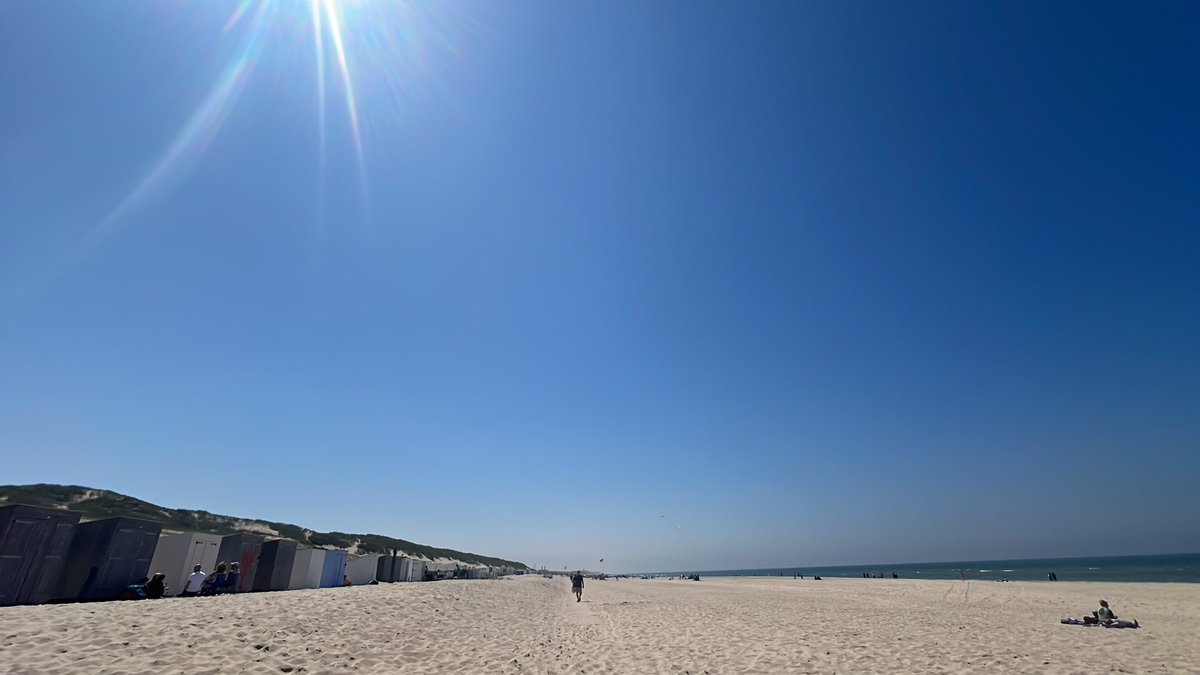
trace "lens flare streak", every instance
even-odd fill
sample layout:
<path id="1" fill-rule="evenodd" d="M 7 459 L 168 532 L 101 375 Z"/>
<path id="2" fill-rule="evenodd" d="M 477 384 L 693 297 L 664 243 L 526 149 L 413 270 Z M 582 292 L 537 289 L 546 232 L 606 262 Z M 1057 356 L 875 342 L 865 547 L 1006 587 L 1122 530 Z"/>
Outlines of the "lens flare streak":
<path id="1" fill-rule="evenodd" d="M 241 20 L 254 1 L 255 0 L 242 0 L 235 10 L 226 22 L 223 28 L 223 31 L 227 32 L 233 29 Z"/>
<path id="2" fill-rule="evenodd" d="M 316 71 L 316 75 L 319 157 L 319 174 L 320 178 L 318 203 L 323 207 L 324 199 L 327 143 L 326 126 L 325 55 L 321 0 L 310 0 L 310 14 L 312 25 L 312 32 Z"/>
<path id="3" fill-rule="evenodd" d="M 244 44 L 203 99 L 199 106 L 171 141 L 163 153 L 124 200 L 82 238 L 71 253 L 74 258 L 81 257 L 112 231 L 122 218 L 142 204 L 150 195 L 179 164 L 196 160 L 203 149 L 215 136 L 233 107 L 253 68 L 255 59 L 261 48 L 264 29 L 268 16 L 274 5 L 274 0 L 267 0 L 260 4 Z"/>
<path id="4" fill-rule="evenodd" d="M 353 84 L 347 59 L 340 16 L 334 0 L 320 0 L 323 6 L 329 29 L 329 33 L 339 68 L 355 154 L 358 165 L 360 180 L 365 199 L 366 193 L 366 179 L 365 162 L 358 113 Z"/>
<path id="5" fill-rule="evenodd" d="M 430 46 L 452 57 L 459 57 L 453 38 L 469 21 L 452 7 L 452 1 L 400 0 L 310 0 L 306 1 L 240 0 L 220 29 L 227 34 L 246 25 L 239 47 L 182 126 L 136 184 L 99 222 L 86 230 L 66 254 L 58 275 L 80 262 L 168 182 L 197 161 L 225 123 L 265 51 L 264 44 L 310 33 L 315 66 L 316 112 L 320 183 L 318 193 L 319 210 L 324 211 L 329 158 L 327 59 L 333 58 L 344 104 L 363 207 L 369 213 L 370 205 L 359 94 L 353 74 L 356 68 L 368 71 L 363 81 L 375 85 L 365 91 L 391 100 L 374 108 L 395 115 L 419 95 L 416 76 L 427 69 Z"/>

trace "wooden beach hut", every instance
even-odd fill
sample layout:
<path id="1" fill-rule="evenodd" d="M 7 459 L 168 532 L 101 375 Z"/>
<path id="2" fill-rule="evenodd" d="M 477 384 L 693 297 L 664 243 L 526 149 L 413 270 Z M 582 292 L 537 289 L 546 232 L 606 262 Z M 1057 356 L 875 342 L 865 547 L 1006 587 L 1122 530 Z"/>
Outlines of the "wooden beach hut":
<path id="1" fill-rule="evenodd" d="M 62 581 L 55 595 L 55 599 L 88 601 L 118 599 L 124 595 L 128 586 L 139 582 L 148 575 L 150 563 L 157 545 L 162 526 L 158 523 L 127 517 L 116 517 L 83 523 L 76 526 L 63 570 Z"/>
<path id="2" fill-rule="evenodd" d="M 327 588 L 340 587 L 343 582 L 343 578 L 346 572 L 348 554 L 344 551 L 327 550 L 325 553 L 320 583 L 320 588 Z"/>
<path id="3" fill-rule="evenodd" d="M 262 535 L 243 533 L 226 535 L 222 540 L 218 555 L 218 560 L 228 563 L 238 562 L 240 566 L 240 575 L 238 581 L 237 592 L 248 592 L 253 590 L 255 578 L 258 568 L 258 562 L 265 539 Z"/>
<path id="4" fill-rule="evenodd" d="M 381 556 L 377 554 L 370 554 L 352 558 L 347 562 L 345 575 L 349 578 L 350 582 L 355 585 L 364 585 L 376 580 L 376 573 L 379 559 Z"/>
<path id="5" fill-rule="evenodd" d="M 60 579 L 75 528 L 81 516 L 78 512 L 21 505 L 0 506 L 0 606 L 43 603 L 51 599 Z"/>
<path id="6" fill-rule="evenodd" d="M 264 543 L 260 555 L 252 591 L 272 591 L 287 590 L 290 580 L 298 545 L 294 540 L 276 539 Z"/>
<path id="7" fill-rule="evenodd" d="M 159 539 L 149 568 L 152 573 L 165 573 L 170 595 L 178 595 L 183 589 L 187 578 L 193 571 L 194 565 L 200 565 L 204 572 L 211 574 L 216 567 L 222 537 L 220 535 L 201 533 L 163 534 Z"/>
<path id="8" fill-rule="evenodd" d="M 296 551 L 288 586 L 288 590 L 320 588 L 321 584 L 322 572 L 325 561 L 326 550 L 309 548 Z"/>
<path id="9" fill-rule="evenodd" d="M 405 558 L 394 554 L 380 557 L 377 564 L 376 580 L 380 582 L 394 582 L 405 581 L 402 577 L 402 564 Z"/>

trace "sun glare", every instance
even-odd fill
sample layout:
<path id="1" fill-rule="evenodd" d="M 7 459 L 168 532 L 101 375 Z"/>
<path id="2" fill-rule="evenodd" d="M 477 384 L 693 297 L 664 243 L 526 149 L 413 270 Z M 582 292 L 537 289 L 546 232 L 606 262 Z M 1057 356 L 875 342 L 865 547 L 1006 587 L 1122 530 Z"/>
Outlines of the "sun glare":
<path id="1" fill-rule="evenodd" d="M 353 150 L 364 209 L 369 207 L 367 166 L 361 104 L 357 95 L 359 82 L 369 82 L 373 88 L 387 92 L 386 105 L 372 105 L 376 112 L 394 116 L 415 92 L 418 74 L 427 64 L 429 47 L 453 54 L 456 29 L 464 17 L 451 13 L 448 4 L 429 5 L 419 0 L 240 0 L 223 23 L 221 34 L 238 41 L 239 47 L 196 107 L 142 177 L 113 210 L 85 235 L 69 256 L 68 267 L 89 254 L 92 249 L 154 194 L 161 192 L 166 181 L 197 162 L 230 115 L 263 55 L 274 50 L 289 57 L 295 52 L 296 35 L 311 34 L 310 64 L 296 69 L 313 68 L 316 112 L 316 150 L 321 172 L 320 195 L 324 196 L 327 148 L 333 137 L 327 127 L 328 84 L 327 69 L 334 66 L 348 126 L 344 133 Z"/>

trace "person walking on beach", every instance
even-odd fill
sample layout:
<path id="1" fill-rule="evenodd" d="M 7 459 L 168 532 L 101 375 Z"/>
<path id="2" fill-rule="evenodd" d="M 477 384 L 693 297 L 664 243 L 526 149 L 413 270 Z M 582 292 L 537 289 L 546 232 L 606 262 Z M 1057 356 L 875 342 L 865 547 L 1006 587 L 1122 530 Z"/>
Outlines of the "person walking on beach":
<path id="1" fill-rule="evenodd" d="M 577 601 L 580 603 L 584 585 L 584 578 L 581 571 L 577 571 L 575 574 L 571 575 L 572 591 L 577 596 Z"/>

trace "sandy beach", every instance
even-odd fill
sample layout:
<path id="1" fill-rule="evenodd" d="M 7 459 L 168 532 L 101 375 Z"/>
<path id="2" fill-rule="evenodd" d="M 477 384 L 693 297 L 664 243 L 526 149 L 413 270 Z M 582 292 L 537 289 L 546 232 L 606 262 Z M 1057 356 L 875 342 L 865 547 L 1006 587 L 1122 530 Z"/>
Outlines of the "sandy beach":
<path id="1" fill-rule="evenodd" d="M 1116 583 L 1016 583 L 891 580 L 794 580 L 790 578 L 711 578 L 700 581 L 636 580 L 588 581 L 583 602 L 576 603 L 566 580 L 531 576 L 488 581 L 449 581 L 137 602 L 0 608 L 0 672 L 7 673 L 447 673 L 511 673 L 948 672 L 1200 672 L 1200 585 Z M 1060 625 L 1059 619 L 1093 610 L 1101 597 L 1107 599 L 1122 618 L 1138 618 L 1143 629 L 1121 630 Z"/>

